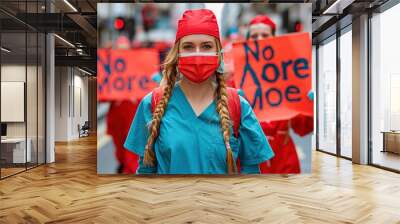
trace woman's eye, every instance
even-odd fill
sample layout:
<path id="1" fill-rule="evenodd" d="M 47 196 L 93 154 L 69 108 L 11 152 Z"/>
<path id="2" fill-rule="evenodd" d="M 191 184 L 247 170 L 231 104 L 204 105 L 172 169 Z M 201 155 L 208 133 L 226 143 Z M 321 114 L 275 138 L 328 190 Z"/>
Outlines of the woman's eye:
<path id="1" fill-rule="evenodd" d="M 203 48 L 206 49 L 211 49 L 213 47 L 210 45 L 203 45 Z"/>

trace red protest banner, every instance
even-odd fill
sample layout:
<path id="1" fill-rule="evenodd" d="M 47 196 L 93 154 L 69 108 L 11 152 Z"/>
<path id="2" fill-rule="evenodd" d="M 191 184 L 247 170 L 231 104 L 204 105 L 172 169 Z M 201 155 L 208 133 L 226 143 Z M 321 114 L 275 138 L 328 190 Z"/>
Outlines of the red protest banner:
<path id="1" fill-rule="evenodd" d="M 98 49 L 97 54 L 97 70 L 98 72 L 97 77 L 98 83 L 97 87 L 98 99 L 100 101 L 132 99 L 140 99 L 158 85 L 157 83 L 152 80 L 152 75 L 159 71 L 159 56 L 157 51 L 153 49 L 116 50 L 108 49 Z"/>
<path id="2" fill-rule="evenodd" d="M 234 73 L 236 86 L 240 88 L 244 91 L 245 95 L 260 121 L 284 120 L 289 119 L 299 114 L 313 116 L 313 101 L 308 98 L 308 94 L 311 89 L 311 42 L 309 33 L 297 33 L 256 41 L 251 40 L 246 42 L 235 43 L 233 48 L 234 66 L 235 68 Z"/>

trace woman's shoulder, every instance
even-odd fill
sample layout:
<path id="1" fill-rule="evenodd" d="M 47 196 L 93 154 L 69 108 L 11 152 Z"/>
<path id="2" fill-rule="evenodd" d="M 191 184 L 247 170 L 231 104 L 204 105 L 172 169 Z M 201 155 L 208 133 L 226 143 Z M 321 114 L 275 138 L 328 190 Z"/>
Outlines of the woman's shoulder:
<path id="1" fill-rule="evenodd" d="M 141 99 L 138 107 L 138 111 L 141 111 L 139 112 L 145 115 L 146 118 L 152 114 L 151 110 L 152 98 L 152 92 L 149 92 Z"/>
<path id="2" fill-rule="evenodd" d="M 141 103 L 145 105 L 151 105 L 153 91 L 152 91 L 148 93 L 142 98 L 142 99 Z"/>
<path id="3" fill-rule="evenodd" d="M 245 110 L 247 110 L 252 109 L 250 104 L 249 103 L 246 98 L 243 98 L 245 97 L 239 94 L 240 104 L 242 111 Z"/>
<path id="4" fill-rule="evenodd" d="M 143 105 L 141 106 L 148 107 L 152 108 L 151 107 L 152 103 L 156 103 L 157 102 L 152 102 L 153 100 L 153 94 L 160 94 L 159 98 L 160 97 L 162 97 L 162 92 L 160 91 L 155 90 L 157 89 L 153 89 L 153 90 L 145 95 L 142 99 L 140 103 Z M 177 84 L 176 84 L 173 89 L 174 93 L 177 88 Z M 160 88 L 162 87 L 157 87 Z"/>

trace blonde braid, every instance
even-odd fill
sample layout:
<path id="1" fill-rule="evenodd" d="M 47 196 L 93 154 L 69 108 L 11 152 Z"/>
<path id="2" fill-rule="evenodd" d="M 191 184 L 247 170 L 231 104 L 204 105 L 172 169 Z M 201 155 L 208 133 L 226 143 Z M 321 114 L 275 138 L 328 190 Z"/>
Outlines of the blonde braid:
<path id="1" fill-rule="evenodd" d="M 166 62 L 164 63 L 163 78 L 163 82 L 167 84 L 159 87 L 163 89 L 163 95 L 161 99 L 156 106 L 153 112 L 153 117 L 149 129 L 150 134 L 149 135 L 145 149 L 143 164 L 146 166 L 155 166 L 155 160 L 156 162 L 155 154 L 153 146 L 159 134 L 159 131 L 161 120 L 164 114 L 172 93 L 172 91 L 175 85 L 177 73 L 176 68 L 176 61 L 177 61 L 176 57 L 177 47 L 174 47 L 169 53 L 166 58 Z"/>
<path id="2" fill-rule="evenodd" d="M 225 80 L 222 74 L 218 73 L 216 73 L 217 84 L 216 94 L 217 92 L 217 111 L 220 117 L 220 121 L 224 140 L 226 148 L 226 152 L 227 158 L 226 158 L 228 170 L 228 174 L 237 173 L 235 162 L 233 156 L 232 150 L 230 146 L 229 139 L 230 141 L 230 132 L 231 120 L 229 115 L 228 104 L 227 88 L 226 85 Z"/>

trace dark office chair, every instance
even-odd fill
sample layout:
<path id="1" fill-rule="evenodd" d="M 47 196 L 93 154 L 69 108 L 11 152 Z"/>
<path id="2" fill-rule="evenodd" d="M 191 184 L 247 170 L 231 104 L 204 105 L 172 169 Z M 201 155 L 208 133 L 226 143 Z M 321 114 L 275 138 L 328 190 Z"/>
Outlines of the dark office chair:
<path id="1" fill-rule="evenodd" d="M 90 124 L 89 126 L 89 121 L 85 121 L 84 125 L 80 127 L 79 123 L 78 126 L 79 138 L 82 137 L 87 137 L 89 134 Z"/>

